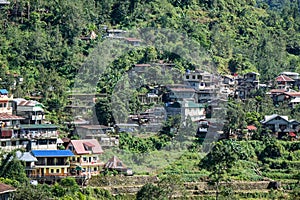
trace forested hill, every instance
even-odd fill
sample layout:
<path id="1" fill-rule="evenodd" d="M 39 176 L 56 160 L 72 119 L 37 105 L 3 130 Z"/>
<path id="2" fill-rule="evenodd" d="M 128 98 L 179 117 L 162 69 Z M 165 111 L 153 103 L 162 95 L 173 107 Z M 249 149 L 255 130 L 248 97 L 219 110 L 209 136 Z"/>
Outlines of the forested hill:
<path id="1" fill-rule="evenodd" d="M 89 34 L 92 30 L 101 35 L 103 25 L 113 28 L 132 29 L 143 27 L 155 27 L 170 28 L 186 33 L 210 52 L 221 73 L 242 73 L 248 71 L 258 71 L 264 80 L 275 77 L 280 71 L 284 70 L 300 72 L 300 34 L 299 29 L 300 21 L 299 0 L 278 0 L 274 1 L 264 0 L 147 0 L 127 0 L 121 1 L 108 0 L 11 0 L 9 5 L 1 5 L 0 16 L 1 27 L 0 38 L 0 64 L 2 68 L 0 75 L 4 85 L 10 81 L 8 74 L 18 73 L 24 78 L 24 83 L 14 89 L 15 96 L 28 96 L 39 92 L 44 98 L 44 103 L 54 109 L 58 109 L 63 102 L 62 96 L 70 85 L 77 70 L 97 42 L 101 42 L 101 37 L 94 41 L 88 42 L 81 40 L 82 36 Z"/>

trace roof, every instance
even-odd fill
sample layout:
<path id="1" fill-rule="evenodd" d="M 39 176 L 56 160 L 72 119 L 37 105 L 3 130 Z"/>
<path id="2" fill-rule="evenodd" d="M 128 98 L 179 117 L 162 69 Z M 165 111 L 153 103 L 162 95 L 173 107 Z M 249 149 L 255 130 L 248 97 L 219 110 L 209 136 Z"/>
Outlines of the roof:
<path id="1" fill-rule="evenodd" d="M 85 146 L 93 148 L 92 149 L 92 153 L 95 154 L 99 154 L 103 153 L 102 147 L 100 145 L 97 139 L 86 139 L 82 140 L 71 140 L 70 144 L 68 145 L 72 144 L 77 155 L 78 154 L 88 154 L 91 152 L 87 150 L 86 151 Z"/>
<path id="2" fill-rule="evenodd" d="M 131 42 L 141 42 L 141 40 L 136 38 L 125 38 L 126 41 Z"/>
<path id="3" fill-rule="evenodd" d="M 178 101 L 180 104 L 187 108 L 203 108 L 206 107 L 202 104 L 196 103 L 192 101 Z"/>
<path id="4" fill-rule="evenodd" d="M 297 76 L 300 74 L 296 72 L 283 72 L 279 74 L 282 75 L 293 76 Z"/>
<path id="5" fill-rule="evenodd" d="M 14 98 L 13 101 L 17 103 L 18 106 L 31 106 L 29 107 L 39 106 L 43 107 L 43 105 L 37 101 L 33 100 L 27 100 L 23 98 Z"/>
<path id="6" fill-rule="evenodd" d="M 67 157 L 74 156 L 74 154 L 69 150 L 33 150 L 30 152 L 34 155 L 32 156 L 39 157 Z"/>
<path id="7" fill-rule="evenodd" d="M 265 116 L 263 121 L 260 122 L 262 123 L 266 123 L 276 118 L 277 117 L 279 117 L 288 122 L 288 116 L 281 116 L 277 114 L 272 114 L 274 115 L 267 115 Z"/>
<path id="8" fill-rule="evenodd" d="M 293 97 L 300 97 L 300 92 L 286 92 L 283 94 Z"/>
<path id="9" fill-rule="evenodd" d="M 293 103 L 300 103 L 300 97 L 296 97 L 296 98 L 291 100 L 290 102 Z"/>
<path id="10" fill-rule="evenodd" d="M 63 144 L 65 142 L 60 138 L 57 139 L 57 144 Z"/>
<path id="11" fill-rule="evenodd" d="M 291 78 L 285 75 L 279 75 L 275 80 L 278 82 L 293 82 L 295 81 Z"/>
<path id="12" fill-rule="evenodd" d="M 298 136 L 293 132 L 289 132 L 289 136 L 294 137 Z"/>
<path id="13" fill-rule="evenodd" d="M 13 115 L 6 113 L 0 113 L 0 120 L 23 120 L 24 118 L 19 116 Z"/>
<path id="14" fill-rule="evenodd" d="M 254 131 L 258 129 L 253 125 L 249 125 L 248 127 L 247 125 L 247 129 L 251 131 Z"/>
<path id="15" fill-rule="evenodd" d="M 109 159 L 107 163 L 105 163 L 104 168 L 113 169 L 122 169 L 127 168 L 125 164 L 123 164 L 123 163 L 117 156 L 113 156 L 113 157 Z"/>
<path id="16" fill-rule="evenodd" d="M 77 127 L 78 128 L 82 128 L 92 130 L 105 129 L 110 128 L 110 127 L 102 125 L 82 125 Z"/>
<path id="17" fill-rule="evenodd" d="M 151 67 L 151 65 L 149 64 L 136 64 L 133 66 L 138 67 Z"/>
<path id="18" fill-rule="evenodd" d="M 27 152 L 23 152 L 23 153 L 19 151 L 16 153 L 19 160 L 27 162 L 36 162 L 38 161 L 31 153 Z"/>
<path id="19" fill-rule="evenodd" d="M 287 91 L 284 89 L 273 89 L 268 92 L 273 93 L 283 93 Z"/>
<path id="20" fill-rule="evenodd" d="M 5 89 L 0 89 L 0 94 L 5 95 L 9 94 L 7 93 L 9 92 Z M 1 2 L 1 1 L 0 0 L 0 2 Z"/>
<path id="21" fill-rule="evenodd" d="M 2 183 L 0 183 L 0 194 L 2 194 L 16 191 L 16 188 L 13 187 L 9 185 Z"/>
<path id="22" fill-rule="evenodd" d="M 21 124 L 20 127 L 22 129 L 57 129 L 57 125 L 51 124 Z"/>
<path id="23" fill-rule="evenodd" d="M 244 75 L 248 74 L 250 74 L 261 75 L 259 73 L 255 72 L 249 72 Z"/>

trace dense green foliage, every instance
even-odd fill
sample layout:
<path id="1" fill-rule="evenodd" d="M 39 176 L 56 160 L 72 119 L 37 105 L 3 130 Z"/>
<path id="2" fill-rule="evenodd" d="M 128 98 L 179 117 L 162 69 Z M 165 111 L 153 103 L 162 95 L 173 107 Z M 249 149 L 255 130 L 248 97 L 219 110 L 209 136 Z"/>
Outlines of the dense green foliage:
<path id="1" fill-rule="evenodd" d="M 112 0 L 100 1 L 79 0 L 53 1 L 19 0 L 12 1 L 10 5 L 2 7 L 0 11 L 1 18 L 0 37 L 1 44 L 0 51 L 0 64 L 3 69 L 1 75 L 3 87 L 7 87 L 12 80 L 6 74 L 18 73 L 24 78 L 24 82 L 8 89 L 14 92 L 15 96 L 24 97 L 39 94 L 43 96 L 42 100 L 51 112 L 50 117 L 54 122 L 58 123 L 65 119 L 63 109 L 66 103 L 66 92 L 72 85 L 78 69 L 93 50 L 97 43 L 102 42 L 103 25 L 110 27 L 118 27 L 127 30 L 145 27 L 169 28 L 188 35 L 191 39 L 201 44 L 207 52 L 209 52 L 221 73 L 235 72 L 258 71 L 264 81 L 275 77 L 281 70 L 299 71 L 299 30 L 300 18 L 298 1 L 287 0 L 283 1 L 245 0 L 234 1 L 216 0 L 204 1 L 200 0 L 178 1 L 165 0 L 161 1 L 151 0 L 144 2 L 137 0 L 116 1 Z M 112 70 L 108 70 L 106 75 L 101 78 L 98 90 L 102 92 L 109 92 L 122 74 L 136 63 L 144 63 L 161 59 L 176 62 L 176 56 L 161 52 L 150 46 L 146 48 L 139 49 L 114 61 Z M 79 39 L 94 30 L 98 35 L 97 40 L 89 42 Z M 105 124 L 114 121 L 109 118 L 105 120 L 99 120 Z M 185 63 L 183 67 L 178 63 L 179 67 L 189 68 Z"/>

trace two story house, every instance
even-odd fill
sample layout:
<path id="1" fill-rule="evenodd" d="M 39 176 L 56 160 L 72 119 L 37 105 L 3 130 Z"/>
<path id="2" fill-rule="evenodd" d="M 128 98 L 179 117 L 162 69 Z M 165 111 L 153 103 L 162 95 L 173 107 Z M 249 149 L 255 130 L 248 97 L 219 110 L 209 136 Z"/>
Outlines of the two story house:
<path id="1" fill-rule="evenodd" d="M 300 122 L 297 121 L 293 119 L 291 120 L 288 119 L 288 116 L 281 116 L 277 114 L 272 114 L 274 115 L 268 115 L 263 118 L 265 119 L 261 121 L 262 126 L 265 128 L 270 130 L 273 134 L 277 134 L 278 138 L 280 139 L 285 136 L 286 136 L 291 133 L 297 132 L 298 131 L 298 127 L 300 124 Z"/>
<path id="2" fill-rule="evenodd" d="M 69 175 L 70 161 L 74 155 L 71 150 L 32 150 L 31 153 L 36 159 L 37 157 L 37 162 L 35 163 L 35 167 L 36 169 L 35 174 L 40 177 L 55 176 L 61 177 Z"/>
<path id="3" fill-rule="evenodd" d="M 83 140 L 71 140 L 66 149 L 67 149 L 71 151 L 76 155 L 72 158 L 71 163 L 71 171 L 74 175 L 74 173 L 78 175 L 88 175 L 86 176 L 96 175 L 100 173 L 101 166 L 104 164 L 100 161 L 99 157 L 103 152 L 103 151 L 97 139 L 87 139 Z"/>

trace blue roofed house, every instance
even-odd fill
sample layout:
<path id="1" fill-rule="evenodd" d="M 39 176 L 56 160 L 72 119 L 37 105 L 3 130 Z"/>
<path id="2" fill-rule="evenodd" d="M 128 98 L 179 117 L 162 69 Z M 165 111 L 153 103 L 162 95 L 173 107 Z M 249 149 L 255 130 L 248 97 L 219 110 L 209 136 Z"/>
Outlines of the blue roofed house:
<path id="1" fill-rule="evenodd" d="M 38 159 L 35 165 L 36 171 L 36 175 L 41 177 L 54 176 L 60 176 L 58 177 L 70 175 L 69 174 L 70 160 L 74 155 L 70 150 L 33 150 L 32 149 L 31 154 Z"/>

